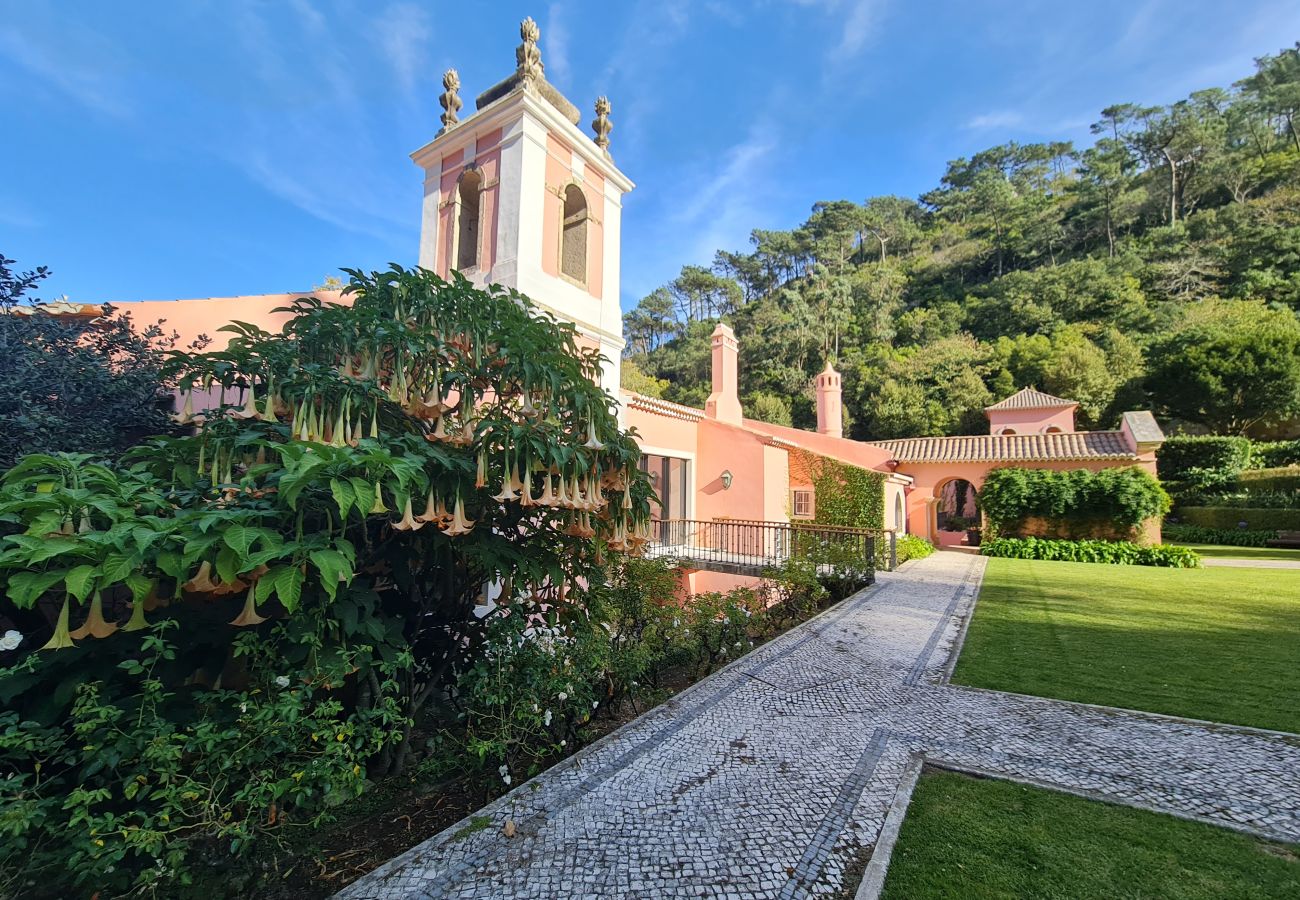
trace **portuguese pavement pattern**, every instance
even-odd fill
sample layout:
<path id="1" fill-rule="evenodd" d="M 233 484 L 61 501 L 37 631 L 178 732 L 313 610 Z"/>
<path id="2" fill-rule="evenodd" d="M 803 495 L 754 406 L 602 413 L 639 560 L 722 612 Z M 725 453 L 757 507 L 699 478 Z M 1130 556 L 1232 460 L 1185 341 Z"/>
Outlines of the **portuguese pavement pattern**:
<path id="1" fill-rule="evenodd" d="M 905 776 L 917 760 L 1055 788 L 1219 824 L 1277 839 L 1300 841 L 1300 737 L 955 686 L 946 681 L 987 561 L 975 555 L 941 553 L 879 576 L 879 583 L 746 656 L 484 808 L 478 820 L 466 820 L 418 845 L 345 889 L 339 896 L 350 900 L 402 898 L 788 898 L 844 895 L 874 847 Z"/>

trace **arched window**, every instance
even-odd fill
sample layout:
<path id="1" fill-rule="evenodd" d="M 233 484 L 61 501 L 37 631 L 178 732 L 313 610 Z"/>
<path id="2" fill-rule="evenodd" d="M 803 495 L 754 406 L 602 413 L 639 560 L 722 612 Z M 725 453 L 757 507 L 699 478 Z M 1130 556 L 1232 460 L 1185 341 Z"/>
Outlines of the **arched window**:
<path id="1" fill-rule="evenodd" d="M 575 184 L 570 184 L 565 189 L 563 197 L 563 209 L 560 268 L 562 274 L 581 283 L 585 283 L 587 275 L 587 237 L 588 209 L 585 196 L 581 188 Z"/>
<path id="2" fill-rule="evenodd" d="M 1053 425 L 1049 426 L 1045 429 L 1045 433 L 1050 434 L 1054 434 L 1063 433 L 1063 430 L 1057 426 Z"/>
<path id="3" fill-rule="evenodd" d="M 999 433 L 1002 435 L 1015 435 L 1016 431 L 1011 428 L 1005 428 Z"/>
<path id="4" fill-rule="evenodd" d="M 906 521 L 905 508 L 902 493 L 897 493 L 895 499 L 895 517 L 894 526 L 898 533 L 902 534 L 906 532 Z"/>
<path id="5" fill-rule="evenodd" d="M 457 195 L 456 268 L 465 271 L 477 268 L 479 260 L 480 204 L 482 181 L 480 173 L 474 169 L 469 169 L 461 176 Z"/>

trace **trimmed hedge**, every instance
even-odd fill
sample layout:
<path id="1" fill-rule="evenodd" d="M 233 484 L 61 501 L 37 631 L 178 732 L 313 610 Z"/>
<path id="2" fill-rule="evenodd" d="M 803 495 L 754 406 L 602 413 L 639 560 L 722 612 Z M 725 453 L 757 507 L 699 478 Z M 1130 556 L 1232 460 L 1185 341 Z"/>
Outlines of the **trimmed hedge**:
<path id="1" fill-rule="evenodd" d="M 1238 487 L 1250 493 L 1263 492 L 1291 492 L 1300 491 L 1300 465 L 1283 467 L 1246 470 L 1238 476 L 1236 482 Z"/>
<path id="2" fill-rule="evenodd" d="M 1266 468 L 1273 468 L 1300 465 L 1300 439 L 1289 441 L 1257 442 L 1253 444 L 1252 451 L 1251 464 Z"/>
<path id="3" fill-rule="evenodd" d="M 1265 547 L 1268 541 L 1276 539 L 1278 535 L 1277 530 L 1253 530 L 1206 528 L 1192 525 L 1166 524 L 1163 528 L 1163 536 L 1166 540 L 1184 543 L 1220 545 L 1225 546 Z"/>
<path id="4" fill-rule="evenodd" d="M 1169 437 L 1157 450 L 1157 468 L 1159 477 L 1180 490 L 1207 490 L 1227 485 L 1251 463 L 1252 443 L 1248 438 L 1233 436 L 1179 436 Z"/>
<path id="5" fill-rule="evenodd" d="M 984 556 L 1021 559 L 1081 562 L 1120 565 L 1133 565 L 1178 568 L 1195 568 L 1200 566 L 1200 556 L 1188 548 L 1165 545 L 1145 546 L 1125 541 L 1071 540 L 1050 540 L 1035 538 L 998 538 L 981 545 L 981 552 Z"/>
<path id="6" fill-rule="evenodd" d="M 1271 531 L 1286 530 L 1300 530 L 1300 509 L 1272 508 L 1250 508 L 1211 506 L 1189 506 L 1179 508 L 1178 513 L 1181 523 L 1210 529 Z"/>
<path id="7" fill-rule="evenodd" d="M 1169 510 L 1171 500 L 1154 476 L 1134 465 L 1126 468 L 1111 468 L 1096 472 L 1085 469 L 1062 471 L 1010 467 L 994 469 L 986 477 L 980 496 L 980 505 L 989 523 L 1000 533 L 1016 533 L 1029 518 L 1045 520 L 1062 537 L 1090 536 L 1099 522 L 1124 531 L 1135 529 L 1151 518 L 1161 516 Z"/>

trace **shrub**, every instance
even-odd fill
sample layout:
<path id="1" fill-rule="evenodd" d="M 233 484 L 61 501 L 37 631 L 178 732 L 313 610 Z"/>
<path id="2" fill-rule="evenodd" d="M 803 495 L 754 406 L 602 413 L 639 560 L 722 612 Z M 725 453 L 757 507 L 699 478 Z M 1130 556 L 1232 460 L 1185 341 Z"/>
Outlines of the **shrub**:
<path id="1" fill-rule="evenodd" d="M 897 558 L 900 565 L 904 562 L 913 559 L 923 559 L 935 553 L 935 547 L 928 541 L 915 535 L 907 534 L 899 537 L 897 541 Z"/>
<path id="2" fill-rule="evenodd" d="M 1266 508 L 1289 509 L 1300 508 L 1300 491 L 1259 491 L 1222 493 L 1218 492 L 1195 496 L 1194 503 L 1189 500 L 1187 505 L 1243 508 Z"/>
<path id="3" fill-rule="evenodd" d="M 1293 494 L 1300 490 L 1300 466 L 1288 466 L 1286 467 L 1253 469 L 1242 472 L 1236 479 L 1236 483 L 1239 488 L 1251 494 L 1268 492 Z"/>
<path id="4" fill-rule="evenodd" d="M 1180 435 L 1168 438 L 1157 451 L 1158 476 L 1176 493 L 1211 490 L 1230 484 L 1250 463 L 1252 446 L 1249 438 L 1233 436 L 1188 436 Z"/>
<path id="5" fill-rule="evenodd" d="M 1251 465 L 1263 468 L 1273 468 L 1300 465 L 1300 439 L 1290 441 L 1256 442 L 1252 445 Z"/>
<path id="6" fill-rule="evenodd" d="M 1015 533 L 1030 519 L 1042 519 L 1056 532 L 1066 537 L 1090 533 L 1102 526 L 1130 532 L 1149 519 L 1167 513 L 1170 504 L 1169 497 L 1154 477 L 1138 467 L 1107 469 L 1097 472 L 1084 469 L 1061 471 L 1007 467 L 992 470 L 986 478 L 980 497 L 981 508 L 990 524 L 998 533 Z"/>
<path id="7" fill-rule="evenodd" d="M 1259 531 L 1300 530 L 1300 509 L 1252 508 L 1213 506 L 1189 506 L 1178 509 L 1180 523 L 1213 529 Z"/>
<path id="8" fill-rule="evenodd" d="M 1032 538 L 998 538 L 981 544 L 981 553 L 986 556 L 1021 559 L 1044 560 L 1183 568 L 1194 568 L 1200 565 L 1200 556 L 1188 548 L 1166 545 L 1144 546 L 1124 541 L 1072 540 L 1051 540 Z"/>
<path id="9" fill-rule="evenodd" d="M 1173 524 L 1166 523 L 1162 530 L 1165 539 L 1182 543 L 1205 544 L 1232 546 L 1263 547 L 1269 541 L 1277 538 L 1277 531 L 1206 528 L 1193 525 Z"/>

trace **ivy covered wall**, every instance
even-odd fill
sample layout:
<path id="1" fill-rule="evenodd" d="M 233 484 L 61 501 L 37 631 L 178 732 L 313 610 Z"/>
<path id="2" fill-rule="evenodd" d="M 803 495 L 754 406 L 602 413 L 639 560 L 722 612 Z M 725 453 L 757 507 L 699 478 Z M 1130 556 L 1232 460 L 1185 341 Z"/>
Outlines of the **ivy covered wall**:
<path id="1" fill-rule="evenodd" d="M 884 474 L 855 466 L 802 450 L 791 450 L 790 455 L 791 485 L 811 484 L 814 491 L 814 522 L 818 524 L 879 529 L 884 527 Z"/>

